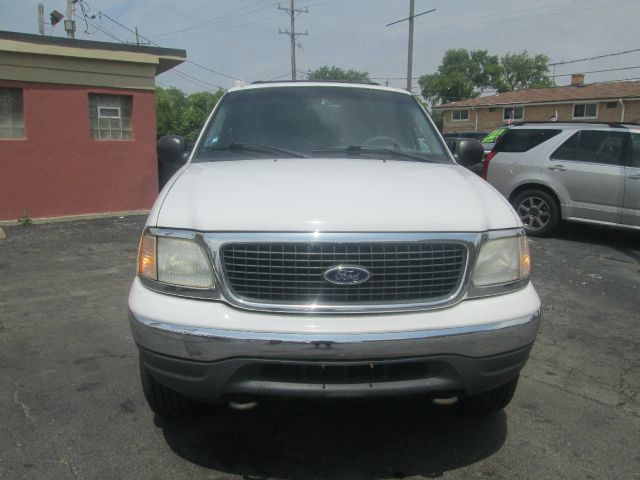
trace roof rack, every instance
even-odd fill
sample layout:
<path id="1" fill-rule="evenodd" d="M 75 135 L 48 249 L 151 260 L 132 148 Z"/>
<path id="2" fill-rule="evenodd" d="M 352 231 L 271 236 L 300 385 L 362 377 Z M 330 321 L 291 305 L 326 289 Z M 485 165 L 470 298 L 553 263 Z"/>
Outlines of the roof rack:
<path id="1" fill-rule="evenodd" d="M 549 125 L 558 124 L 583 124 L 604 125 L 608 126 L 612 128 L 623 128 L 627 126 L 636 126 L 640 125 L 640 123 L 630 122 L 614 122 L 592 121 L 585 121 L 574 120 L 570 121 L 530 121 L 514 122 L 511 126 L 520 126 L 534 124 L 551 124 Z"/>
<path id="2" fill-rule="evenodd" d="M 259 84 L 282 83 L 345 83 L 356 84 L 373 85 L 380 86 L 380 84 L 375 82 L 369 81 L 358 81 L 345 79 L 343 80 L 329 80 L 323 79 L 321 80 L 266 80 L 268 81 L 260 80 L 251 82 L 251 84 Z"/>

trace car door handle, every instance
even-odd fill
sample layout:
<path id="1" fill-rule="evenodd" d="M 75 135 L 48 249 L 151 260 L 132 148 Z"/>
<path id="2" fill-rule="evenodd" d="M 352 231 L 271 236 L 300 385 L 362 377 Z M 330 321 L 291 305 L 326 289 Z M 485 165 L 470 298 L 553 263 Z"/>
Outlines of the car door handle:
<path id="1" fill-rule="evenodd" d="M 566 171 L 566 168 L 562 165 L 551 165 L 553 166 L 549 166 L 548 169 L 554 171 Z"/>
<path id="2" fill-rule="evenodd" d="M 640 174 L 636 174 L 632 175 L 629 175 L 628 178 L 631 179 L 640 179 Z"/>

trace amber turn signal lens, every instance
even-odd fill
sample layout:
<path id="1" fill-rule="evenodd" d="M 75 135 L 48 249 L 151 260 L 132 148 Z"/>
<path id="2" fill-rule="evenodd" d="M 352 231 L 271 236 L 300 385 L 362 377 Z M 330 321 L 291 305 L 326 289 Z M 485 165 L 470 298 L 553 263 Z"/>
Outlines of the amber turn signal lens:
<path id="1" fill-rule="evenodd" d="M 526 236 L 520 236 L 520 278 L 525 278 L 530 275 L 531 267 L 531 260 L 529 244 L 528 240 Z"/>
<path id="2" fill-rule="evenodd" d="M 138 273 L 140 276 L 152 279 L 157 280 L 156 244 L 156 237 L 154 236 L 145 234 L 142 237 L 140 242 L 138 260 Z"/>

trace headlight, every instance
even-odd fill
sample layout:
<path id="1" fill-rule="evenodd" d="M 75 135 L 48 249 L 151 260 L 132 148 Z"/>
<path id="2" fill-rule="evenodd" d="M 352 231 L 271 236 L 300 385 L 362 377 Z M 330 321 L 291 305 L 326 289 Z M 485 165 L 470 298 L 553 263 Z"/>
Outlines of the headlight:
<path id="1" fill-rule="evenodd" d="M 511 283 L 528 278 L 530 273 L 530 254 L 526 236 L 518 236 L 492 239 L 486 242 L 481 249 L 477 259 L 475 269 L 472 278 L 473 285 L 479 287 Z"/>
<path id="2" fill-rule="evenodd" d="M 146 233 L 141 240 L 138 261 L 138 272 L 140 276 L 163 283 L 184 287 L 204 289 L 211 289 L 215 286 L 212 273 L 204 251 L 194 240 L 181 238 L 163 237 L 157 237 Z"/>

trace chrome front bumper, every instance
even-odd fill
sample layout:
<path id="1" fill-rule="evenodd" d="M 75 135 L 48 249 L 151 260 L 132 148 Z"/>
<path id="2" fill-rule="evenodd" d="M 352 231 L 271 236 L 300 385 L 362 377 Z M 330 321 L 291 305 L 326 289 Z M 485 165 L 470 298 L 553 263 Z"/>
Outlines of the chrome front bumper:
<path id="1" fill-rule="evenodd" d="M 180 326 L 146 320 L 130 314 L 131 327 L 140 351 L 141 366 L 160 383 L 189 397 L 208 402 L 216 402 L 233 395 L 329 398 L 356 398 L 398 395 L 465 396 L 496 388 L 515 378 L 526 362 L 540 321 L 540 313 L 509 321 L 472 327 L 393 333 L 357 334 L 311 334 L 255 333 Z"/>
<path id="2" fill-rule="evenodd" d="M 530 345 L 534 342 L 541 316 L 539 310 L 527 316 L 502 322 L 465 327 L 389 333 L 337 334 L 307 334 L 251 332 L 224 330 L 163 323 L 144 318 L 129 311 L 129 318 L 132 332 L 137 345 L 145 350 L 176 358 L 206 362 L 214 362 L 238 357 L 251 358 L 314 361 L 320 360 L 331 361 L 385 359 L 395 359 L 444 354 L 476 358 L 490 356 L 516 350 Z"/>

